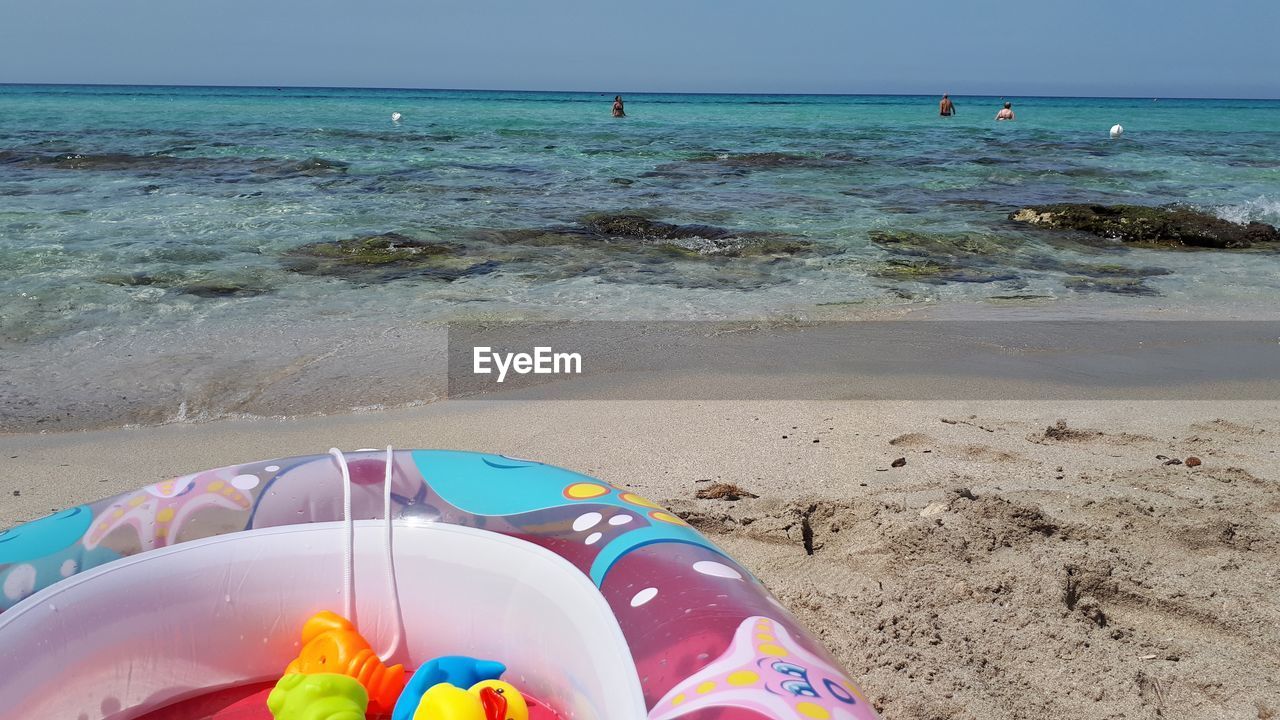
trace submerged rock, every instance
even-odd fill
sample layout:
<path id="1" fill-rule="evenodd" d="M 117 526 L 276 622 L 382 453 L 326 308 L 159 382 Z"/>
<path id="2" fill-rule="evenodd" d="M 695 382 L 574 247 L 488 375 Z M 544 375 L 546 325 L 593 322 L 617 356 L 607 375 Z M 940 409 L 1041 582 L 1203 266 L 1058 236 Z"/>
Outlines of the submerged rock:
<path id="1" fill-rule="evenodd" d="M 251 160 L 237 157 L 194 157 L 168 154 L 174 151 L 186 151 L 185 146 L 143 154 L 115 153 L 85 153 L 72 150 L 51 155 L 31 152 L 0 151 L 0 165 L 71 171 L 133 172 L 148 175 L 162 174 L 166 172 L 219 172 L 233 175 L 250 174 L 264 180 L 279 178 L 340 175 L 347 173 L 350 163 L 314 157 L 302 160 L 282 160 L 264 157 Z"/>
<path id="2" fill-rule="evenodd" d="M 53 155 L 27 154 L 10 151 L 0 151 L 0 164 L 8 164 L 36 168 L 48 168 L 64 170 L 88 170 L 107 171 L 130 170 L 154 170 L 170 168 L 197 168 L 210 161 L 202 158 L 180 158 L 158 153 L 143 155 L 134 155 L 123 153 L 88 154 L 76 152 L 66 152 Z"/>
<path id="3" fill-rule="evenodd" d="M 939 285 L 950 283 L 984 283 L 1014 280 L 1020 278 L 1013 267 L 1014 251 L 1019 243 L 1014 239 L 970 233 L 929 233 L 910 230 L 894 230 L 878 229 L 868 232 L 868 240 L 891 253 L 908 259 L 892 259 L 872 269 L 869 275 L 879 278 Z"/>
<path id="4" fill-rule="evenodd" d="M 918 282 L 929 284 L 964 283 L 987 283 L 1019 279 L 1014 271 L 995 268 L 973 267 L 965 267 L 928 260 L 891 260 L 872 270 L 871 276 L 887 279 Z"/>
<path id="5" fill-rule="evenodd" d="M 223 298 L 252 297 L 261 295 L 271 292 L 271 288 L 258 282 L 229 279 L 209 279 L 176 286 L 174 290 L 182 293 L 204 298 Z"/>
<path id="6" fill-rule="evenodd" d="M 866 159 L 848 153 L 834 152 L 821 155 L 774 151 L 741 153 L 713 152 L 698 154 L 681 161 L 664 163 L 645 173 L 640 177 L 683 178 L 711 174 L 740 176 L 759 171 L 803 169 L 831 169 L 856 164 L 867 164 Z"/>
<path id="7" fill-rule="evenodd" d="M 732 168 L 757 169 L 818 167 L 830 165 L 824 158 L 800 154 L 774 151 L 775 152 L 757 152 L 734 154 L 706 154 L 691 158 L 691 162 L 711 162 Z"/>
<path id="8" fill-rule="evenodd" d="M 622 214 L 598 214 L 585 217 L 582 225 L 591 234 L 609 239 L 679 247 L 697 254 L 735 257 L 769 255 L 792 255 L 812 250 L 812 243 L 806 240 L 756 232 L 734 230 L 710 225 L 696 224 L 681 225 L 651 220 L 640 215 Z"/>
<path id="9" fill-rule="evenodd" d="M 150 287 L 161 288 L 172 292 L 206 298 L 252 297 L 270 293 L 273 289 L 270 284 L 255 275 L 220 277 L 203 272 L 161 271 L 152 272 L 114 273 L 99 276 L 97 280 L 105 284 L 127 287 Z"/>
<path id="10" fill-rule="evenodd" d="M 1133 296 L 1155 296 L 1160 294 L 1157 290 L 1148 286 L 1140 279 L 1124 277 L 1069 277 L 1062 282 L 1066 288 L 1080 292 L 1099 292 Z"/>
<path id="11" fill-rule="evenodd" d="M 181 163 L 177 158 L 161 155 L 138 156 L 120 153 L 95 155 L 88 155 L 76 153 L 65 153 L 49 158 L 41 158 L 38 163 L 56 168 L 65 169 L 117 170 L 145 168 L 166 167 Z"/>
<path id="12" fill-rule="evenodd" d="M 1008 215 L 1011 220 L 1054 229 L 1076 230 L 1129 243 L 1166 246 L 1229 249 L 1249 248 L 1257 244 L 1280 242 L 1280 232 L 1273 226 L 1258 222 L 1237 224 L 1200 211 L 1182 207 L 1160 207 L 1124 205 L 1057 204 L 1024 208 Z"/>
<path id="13" fill-rule="evenodd" d="M 319 176 L 346 173 L 351 164 L 344 162 L 314 157 L 305 160 L 283 162 L 267 161 L 252 170 L 254 174 L 276 177 L 307 176 Z"/>
<path id="14" fill-rule="evenodd" d="M 623 239 L 630 239 L 644 241 L 654 241 L 699 238 L 711 240 L 722 239 L 735 236 L 734 231 L 709 225 L 679 225 L 651 220 L 640 215 L 624 214 L 594 214 L 583 219 L 582 224 L 588 230 L 599 235 Z"/>
<path id="15" fill-rule="evenodd" d="M 305 244 L 286 251 L 281 262 L 286 269 L 303 274 L 338 277 L 345 279 L 370 282 L 412 277 L 450 281 L 463 277 L 492 271 L 496 264 L 463 255 L 459 245 L 426 242 L 397 233 L 385 234 Z"/>
<path id="16" fill-rule="evenodd" d="M 1027 265 L 1036 269 L 1059 271 L 1073 275 L 1097 278 L 1119 278 L 1140 279 L 1150 277 L 1171 275 L 1172 271 L 1166 268 L 1151 266 L 1132 267 L 1118 264 L 1110 264 L 1092 265 L 1084 263 L 1078 263 L 1055 261 L 1047 263 L 1038 257 L 1036 265 Z"/>
<path id="17" fill-rule="evenodd" d="M 1096 265 L 1065 260 L 1032 249 L 1021 239 L 997 235 L 970 233 L 930 233 L 908 230 L 873 230 L 867 234 L 872 243 L 904 259 L 893 259 L 872 269 L 870 273 L 873 277 L 930 284 L 961 283 L 976 283 L 1017 280 L 1020 272 L 1051 272 L 1069 275 L 1065 282 L 1068 288 L 1082 292 L 1103 292 L 1132 295 L 1159 295 L 1158 291 L 1144 284 L 1142 279 L 1172 274 L 1169 269 L 1151 266 L 1130 266 L 1116 263 Z"/>
<path id="18" fill-rule="evenodd" d="M 868 237 L 872 242 L 896 254 L 923 257 L 1005 258 L 1021 243 L 1014 239 L 997 236 L 972 233 L 929 233 L 907 230 L 889 230 L 877 229 L 869 232 Z"/>
<path id="19" fill-rule="evenodd" d="M 151 272 L 140 271 L 132 273 L 110 273 L 98 276 L 95 280 L 105 284 L 126 287 L 151 287 L 170 288 L 175 287 L 188 279 L 188 276 L 181 273 L 165 271 Z"/>
<path id="20" fill-rule="evenodd" d="M 806 239 L 780 234 L 736 230 L 710 225 L 668 223 L 653 218 L 644 210 L 589 215 L 572 225 L 535 228 L 473 230 L 465 234 L 468 248 L 484 248 L 483 253 L 502 260 L 504 273 L 536 282 L 551 282 L 573 278 L 594 278 L 601 282 L 634 285 L 656 285 L 694 289 L 756 289 L 794 281 L 797 272 L 807 263 L 799 257 L 818 253 L 820 248 Z"/>
<path id="21" fill-rule="evenodd" d="M 629 213 L 615 214 L 602 213 L 585 216 L 579 225 L 550 228 L 484 231 L 476 238 L 497 244 L 541 247 L 558 246 L 576 246 L 690 258 L 791 256 L 815 250 L 812 242 L 801 238 L 757 232 L 733 230 L 716 226 L 697 224 L 682 225 L 652 220 L 639 214 Z"/>

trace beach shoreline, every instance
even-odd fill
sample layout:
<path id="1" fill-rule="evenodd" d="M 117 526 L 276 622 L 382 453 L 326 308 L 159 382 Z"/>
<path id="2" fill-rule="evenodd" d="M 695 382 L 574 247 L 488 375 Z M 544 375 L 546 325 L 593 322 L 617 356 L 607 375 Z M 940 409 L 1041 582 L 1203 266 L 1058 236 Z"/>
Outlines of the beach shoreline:
<path id="1" fill-rule="evenodd" d="M 1176 711 L 1185 718 L 1242 717 L 1280 707 L 1280 691 L 1270 679 L 1280 635 L 1280 462 L 1273 436 L 1280 425 L 1280 402 L 1005 401 L 898 402 L 746 401 L 508 402 L 451 400 L 412 409 L 287 420 L 238 420 L 79 432 L 1 435 L 0 527 L 198 469 L 341 447 L 437 447 L 498 452 L 552 463 L 618 484 L 668 506 L 747 566 L 828 645 L 886 717 L 1024 718 L 1037 715 L 1097 718 Z M 720 482 L 744 492 L 740 501 L 696 497 Z"/>
<path id="2" fill-rule="evenodd" d="M 1019 121 L 1000 125 L 967 107 L 943 122 L 922 98 L 789 96 L 772 105 L 747 96 L 649 96 L 617 123 L 590 96 L 541 93 L 296 90 L 217 88 L 55 88 L 5 86 L 0 191 L 5 242 L 0 258 L 0 345 L 78 337 L 84 344 L 151 331 L 191 341 L 193 353 L 204 352 L 201 330 L 252 355 L 253 346 L 226 329 L 241 323 L 255 335 L 292 340 L 290 329 L 323 318 L 377 327 L 447 320 L 450 313 L 498 316 L 604 313 L 612 317 L 716 317 L 794 313 L 894 305 L 1113 305 L 1128 312 L 1276 303 L 1275 253 L 1262 247 L 1197 252 L 1014 220 L 1019 211 L 1061 203 L 1195 207 L 1206 221 L 1280 223 L 1275 162 L 1258 149 L 1274 147 L 1276 101 L 1150 101 L 1046 98 L 1019 103 Z M 1106 134 L 1119 114 L 1130 129 L 1121 141 Z"/>
<path id="3" fill-rule="evenodd" d="M 657 321 L 575 321 L 466 318 L 455 323 L 399 322 L 358 323 L 320 318 L 308 323 L 247 327 L 241 323 L 197 325 L 172 334 L 143 330 L 126 335 L 70 336 L 54 343 L 1 350 L 0 433 L 53 432 L 207 423 L 227 419 L 284 419 L 359 414 L 427 405 L 449 398 L 573 400 L 684 399 L 715 400 L 1031 400 L 1038 399 L 1255 400 L 1280 399 L 1280 381 L 1272 370 L 1280 360 L 1280 320 L 1202 320 L 1205 315 L 1180 312 L 1130 313 L 1128 321 L 1105 309 L 1078 307 L 1055 313 L 1026 308 L 943 307 L 841 309 L 747 320 Z M 551 345 L 583 355 L 585 368 L 580 377 L 514 377 L 501 384 L 469 372 L 473 347 L 496 344 L 528 348 Z"/>

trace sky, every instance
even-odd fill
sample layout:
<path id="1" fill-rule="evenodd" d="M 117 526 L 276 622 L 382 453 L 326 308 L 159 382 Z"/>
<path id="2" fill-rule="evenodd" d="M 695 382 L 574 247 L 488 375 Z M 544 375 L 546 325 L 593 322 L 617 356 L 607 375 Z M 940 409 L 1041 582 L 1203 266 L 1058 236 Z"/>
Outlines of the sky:
<path id="1" fill-rule="evenodd" d="M 1280 0 L 761 0 L 139 0 L 0 0 L 0 83 L 324 86 L 650 92 L 860 93 L 1280 98 Z"/>

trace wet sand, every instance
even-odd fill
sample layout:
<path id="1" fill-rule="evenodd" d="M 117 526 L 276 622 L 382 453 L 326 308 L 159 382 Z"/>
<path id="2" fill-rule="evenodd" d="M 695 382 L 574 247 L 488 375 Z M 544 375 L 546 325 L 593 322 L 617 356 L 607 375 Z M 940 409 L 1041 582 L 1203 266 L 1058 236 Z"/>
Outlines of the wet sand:
<path id="1" fill-rule="evenodd" d="M 0 527 L 196 469 L 341 447 L 440 447 L 492 451 L 544 460 L 627 486 L 669 506 L 753 570 L 832 649 L 887 718 L 1269 718 L 1280 712 L 1280 425 L 1280 403 L 1235 401 L 1175 402 L 1041 400 L 1022 402 L 678 402 L 539 402 L 451 401 L 405 410 L 287 420 L 239 420 L 85 432 L 0 435 Z"/>
<path id="2" fill-rule="evenodd" d="M 853 312 L 819 320 L 791 319 L 762 321 L 510 323 L 478 318 L 453 323 L 367 324 L 324 318 L 263 329 L 236 323 L 200 323 L 173 333 L 145 332 L 91 338 L 74 334 L 40 347 L 0 348 L 0 432 L 63 431 L 241 418 L 327 415 L 429 404 L 444 398 L 635 400 L 1104 400 L 1280 400 L 1280 320 L 1228 321 L 1116 321 L 1086 309 L 1053 322 L 1001 309 L 971 313 L 982 320 L 959 320 L 942 311 L 916 307 L 884 314 Z M 527 352 L 539 344 L 582 354 L 583 375 L 571 378 L 527 375 L 498 384 L 489 376 L 465 376 L 477 343 Z"/>

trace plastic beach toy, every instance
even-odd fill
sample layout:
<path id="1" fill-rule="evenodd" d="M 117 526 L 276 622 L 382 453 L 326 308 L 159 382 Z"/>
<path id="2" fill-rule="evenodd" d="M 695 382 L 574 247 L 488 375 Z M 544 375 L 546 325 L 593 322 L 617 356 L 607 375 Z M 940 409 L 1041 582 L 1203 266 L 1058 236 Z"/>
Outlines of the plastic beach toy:
<path id="1" fill-rule="evenodd" d="M 459 688 L 468 688 L 482 681 L 498 679 L 506 670 L 505 665 L 499 662 L 478 659 L 466 656 L 442 656 L 428 661 L 415 671 L 396 704 L 391 720 L 411 720 L 427 691 L 438 684 L 447 683 Z"/>
<path id="2" fill-rule="evenodd" d="M 267 705 L 275 720 L 364 720 L 368 704 L 367 690 L 356 679 L 343 675 L 331 673 L 312 674 L 290 673 L 281 678 L 268 697 Z"/>
<path id="3" fill-rule="evenodd" d="M 287 666 L 285 673 L 320 674 L 338 673 L 355 679 L 368 693 L 368 712 L 375 714 L 391 713 L 405 684 L 403 665 L 388 667 L 382 663 L 367 641 L 358 633 L 350 621 L 332 612 L 323 611 L 311 617 L 304 626 L 302 634 L 302 646 L 299 656 Z"/>
<path id="4" fill-rule="evenodd" d="M 486 697 L 489 691 L 494 692 L 504 700 L 502 706 L 506 710 L 496 714 L 492 720 L 529 720 L 529 708 L 523 696 L 515 687 L 503 681 L 494 679 L 482 681 L 471 687 L 470 691 L 481 696 L 482 700 Z"/>
<path id="5" fill-rule="evenodd" d="M 440 683 L 428 689 L 413 716 L 413 720 L 528 720 L 528 708 L 520 693 L 510 684 L 497 680 L 487 680 L 464 690 L 448 683 Z"/>

